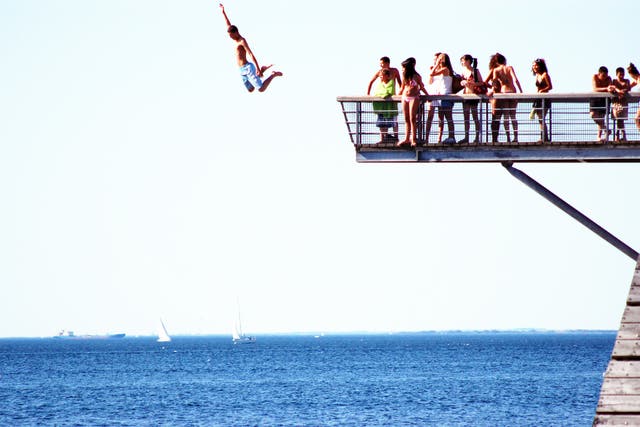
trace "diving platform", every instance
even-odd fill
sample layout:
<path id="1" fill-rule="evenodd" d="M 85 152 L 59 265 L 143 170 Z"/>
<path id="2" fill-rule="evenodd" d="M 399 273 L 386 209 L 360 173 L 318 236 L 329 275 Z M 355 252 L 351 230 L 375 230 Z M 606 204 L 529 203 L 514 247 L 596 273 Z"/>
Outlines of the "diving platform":
<path id="1" fill-rule="evenodd" d="M 347 129 L 349 141 L 353 144 L 357 161 L 363 163 L 460 162 L 640 162 L 640 131 L 635 123 L 640 94 L 628 94 L 627 118 L 624 122 L 626 141 L 614 141 L 615 135 L 619 131 L 618 122 L 611 114 L 614 98 L 610 93 L 587 93 L 545 94 L 497 94 L 492 97 L 497 100 L 517 100 L 515 111 L 518 128 L 518 142 L 513 142 L 514 132 L 510 124 L 510 140 L 507 140 L 503 117 L 500 122 L 498 141 L 492 142 L 491 124 L 492 118 L 490 97 L 474 95 L 456 95 L 422 96 L 417 121 L 417 133 L 418 145 L 413 148 L 396 146 L 396 139 L 382 134 L 377 124 L 389 125 L 388 133 L 392 133 L 394 119 L 397 123 L 400 140 L 404 139 L 405 127 L 399 96 L 384 100 L 374 96 L 338 97 Z M 477 102 L 478 118 L 478 141 L 474 142 L 476 132 L 474 120 L 470 117 L 469 142 L 444 143 L 438 141 L 438 107 L 429 126 L 428 122 L 430 101 L 453 101 L 453 119 L 456 142 L 465 138 L 465 124 L 462 104 L 466 101 Z M 597 126 L 590 114 L 592 100 L 600 100 L 605 105 L 599 110 L 603 117 L 604 135 L 609 134 L 607 140 L 601 142 L 597 137 Z M 547 128 L 547 137 L 545 142 L 539 118 L 532 112 L 535 102 L 539 102 L 545 112 L 544 123 Z M 448 125 L 445 119 L 442 140 L 448 137 Z M 384 116 L 386 121 L 381 121 L 380 114 Z"/>
<path id="2" fill-rule="evenodd" d="M 516 162 L 640 162 L 640 124 L 636 125 L 640 94 L 628 94 L 627 117 L 621 125 L 611 113 L 615 99 L 612 94 L 591 92 L 580 94 L 500 94 L 492 98 L 517 101 L 515 114 L 518 125 L 518 142 L 508 138 L 502 118 L 497 141 L 492 136 L 491 97 L 471 95 L 421 96 L 417 122 L 417 147 L 396 147 L 397 137 L 404 140 L 405 132 L 404 118 L 399 108 L 400 96 L 382 100 L 373 96 L 338 97 L 348 132 L 348 138 L 355 148 L 356 161 L 362 163 L 433 163 L 498 162 L 514 177 L 599 236 L 635 262 L 635 271 L 610 361 L 603 380 L 593 424 L 613 426 L 631 425 L 640 426 L 640 253 L 616 237 L 521 170 L 513 166 Z M 442 142 L 438 142 L 439 122 L 437 112 L 429 124 L 429 101 L 448 100 L 453 102 L 453 119 L 456 143 L 443 143 L 448 136 L 448 126 L 445 119 Z M 475 124 L 471 117 L 469 136 L 472 142 L 460 142 L 465 136 L 465 124 L 462 105 L 466 101 L 477 101 L 478 115 L 478 140 L 474 141 L 476 134 Z M 598 126 L 590 114 L 598 100 L 596 113 L 608 137 L 601 141 L 597 136 Z M 538 111 L 546 111 L 544 121 L 547 131 L 547 139 L 533 105 L 543 105 Z M 615 135 L 624 127 L 626 134 L 626 140 L 615 140 Z M 399 132 L 393 132 L 395 123 Z M 512 127 L 510 137 L 514 136 Z"/>

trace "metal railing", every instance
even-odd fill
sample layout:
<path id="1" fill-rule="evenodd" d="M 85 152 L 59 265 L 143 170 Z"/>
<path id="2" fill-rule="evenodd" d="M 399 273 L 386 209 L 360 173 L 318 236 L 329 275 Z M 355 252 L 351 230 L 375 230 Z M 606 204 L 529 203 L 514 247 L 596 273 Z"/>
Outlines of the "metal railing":
<path id="1" fill-rule="evenodd" d="M 497 94 L 492 97 L 473 95 L 422 96 L 417 121 L 417 137 L 420 150 L 444 146 L 506 146 L 514 147 L 536 145 L 548 146 L 569 145 L 594 145 L 601 144 L 640 145 L 640 130 L 636 124 L 640 94 L 628 94 L 626 98 L 626 119 L 615 118 L 612 112 L 616 107 L 616 97 L 607 93 L 592 93 L 574 94 Z M 371 147 L 401 150 L 395 146 L 397 141 L 405 138 L 405 122 L 401 108 L 399 96 L 394 96 L 390 101 L 371 96 L 349 97 L 337 97 L 341 106 L 351 142 L 359 149 Z M 448 120 L 443 120 L 442 138 L 439 138 L 440 119 L 438 114 L 441 107 L 432 105 L 443 100 L 452 101 L 453 133 L 456 144 L 444 143 L 449 135 Z M 476 125 L 470 113 L 467 136 L 462 102 L 477 102 L 478 128 L 476 141 Z M 515 122 L 508 121 L 508 132 L 504 122 L 508 112 L 515 112 Z M 600 120 L 602 138 L 598 138 L 598 125 L 592 116 L 592 110 Z M 493 108 L 503 115 L 498 124 L 494 119 Z M 616 135 L 620 136 L 623 128 L 626 134 L 626 141 L 615 141 Z M 517 141 L 514 134 L 514 123 L 517 127 Z"/>

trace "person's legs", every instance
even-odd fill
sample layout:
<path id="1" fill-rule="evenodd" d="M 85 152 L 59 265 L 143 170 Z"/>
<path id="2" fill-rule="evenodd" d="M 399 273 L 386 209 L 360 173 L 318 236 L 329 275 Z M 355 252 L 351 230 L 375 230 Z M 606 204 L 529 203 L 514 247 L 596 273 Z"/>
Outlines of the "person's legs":
<path id="1" fill-rule="evenodd" d="M 262 85 L 259 89 L 259 92 L 264 92 L 268 87 L 272 80 L 276 77 L 282 76 L 284 74 L 278 71 L 273 71 L 271 75 L 264 81 Z"/>
<path id="2" fill-rule="evenodd" d="M 496 143 L 498 142 L 500 123 L 503 113 L 502 108 L 502 104 L 497 100 L 493 99 L 491 100 L 492 110 L 492 120 L 491 124 L 492 136 L 492 142 Z"/>
<path id="3" fill-rule="evenodd" d="M 463 102 L 463 110 L 464 132 L 464 138 L 459 142 L 469 142 L 470 122 L 471 109 L 471 105 L 467 102 Z M 477 113 L 476 111 L 476 116 L 473 120 L 477 119 Z M 476 125 L 476 131 L 477 129 L 477 123 Z"/>
<path id="4" fill-rule="evenodd" d="M 455 130 L 452 112 L 452 107 L 447 107 L 445 110 L 445 117 L 447 121 L 448 133 L 448 138 L 456 140 L 455 139 Z"/>
<path id="5" fill-rule="evenodd" d="M 393 139 L 397 141 L 399 137 L 398 134 L 398 127 L 397 116 L 393 116 L 392 118 L 393 126 L 392 124 L 393 132 L 394 132 L 392 136 Z"/>
<path id="6" fill-rule="evenodd" d="M 608 132 L 605 131 L 605 120 L 604 120 L 606 113 L 606 100 L 602 99 L 595 99 L 590 102 L 590 114 L 597 126 L 598 130 L 597 135 L 597 139 L 601 142 L 605 142 L 608 138 Z"/>
<path id="7" fill-rule="evenodd" d="M 535 111 L 535 116 L 538 117 L 540 132 L 540 137 L 538 141 L 539 142 L 543 142 L 547 141 L 547 134 L 546 125 L 544 121 L 544 117 L 541 109 L 536 108 L 534 111 Z"/>
<path id="8" fill-rule="evenodd" d="M 439 105 L 438 110 L 438 138 L 436 142 L 441 143 L 444 125 L 444 114 L 443 107 Z"/>
<path id="9" fill-rule="evenodd" d="M 249 80 L 248 76 L 245 74 L 243 74 L 241 75 L 243 83 L 248 92 L 253 92 L 255 88 L 254 87 Z"/>
<path id="10" fill-rule="evenodd" d="M 429 142 L 430 131 L 432 124 L 435 112 L 435 107 L 429 103 L 428 106 L 428 110 L 425 127 L 425 138 L 424 136 L 425 144 Z"/>
<path id="11" fill-rule="evenodd" d="M 380 132 L 380 141 L 378 142 L 385 142 L 386 138 L 387 138 L 387 134 L 388 128 L 384 127 L 381 127 L 379 128 Z"/>
<path id="12" fill-rule="evenodd" d="M 478 112 L 478 107 L 476 103 L 471 109 L 471 112 L 473 119 L 475 127 L 475 137 L 473 142 L 475 143 L 479 143 L 480 137 L 481 127 Z"/>
<path id="13" fill-rule="evenodd" d="M 517 101 L 513 100 L 510 100 L 509 111 L 510 118 L 513 130 L 514 136 L 513 142 L 517 143 L 518 141 L 518 129 L 517 114 L 516 116 L 517 110 Z"/>
<path id="14" fill-rule="evenodd" d="M 626 102 L 622 102 L 617 110 L 614 110 L 617 121 L 616 126 L 617 124 L 617 132 L 619 135 L 617 139 L 619 141 L 626 141 L 626 136 L 625 121 L 628 117 L 628 105 Z"/>
<path id="15" fill-rule="evenodd" d="M 249 92 L 253 92 L 254 88 L 258 88 L 260 91 L 264 83 L 257 74 L 255 66 L 252 62 L 248 62 L 240 68 L 241 75 L 245 86 Z"/>
<path id="16" fill-rule="evenodd" d="M 266 66 L 262 66 L 260 70 L 262 75 L 263 74 L 265 74 L 263 73 L 274 65 L 272 64 Z"/>
<path id="17" fill-rule="evenodd" d="M 409 137 L 411 130 L 412 125 L 411 120 L 411 116 L 409 100 L 404 100 L 403 98 L 402 105 L 403 113 L 405 121 L 405 138 L 397 143 L 396 146 L 401 146 L 409 143 Z"/>
<path id="18" fill-rule="evenodd" d="M 617 125 L 617 129 L 616 136 L 615 140 L 619 142 L 624 141 L 626 141 L 626 132 L 625 128 L 624 119 L 618 119 L 616 125 Z"/>
<path id="19" fill-rule="evenodd" d="M 598 131 L 597 132 L 597 139 L 601 141 L 603 140 L 602 136 L 604 128 L 604 116 L 603 112 L 595 110 L 592 110 L 590 114 L 595 123 L 596 123 Z"/>
<path id="20" fill-rule="evenodd" d="M 416 97 L 410 101 L 411 126 L 412 129 L 410 143 L 411 141 L 411 146 L 415 147 L 417 144 L 417 118 L 420 101 L 419 97 Z"/>

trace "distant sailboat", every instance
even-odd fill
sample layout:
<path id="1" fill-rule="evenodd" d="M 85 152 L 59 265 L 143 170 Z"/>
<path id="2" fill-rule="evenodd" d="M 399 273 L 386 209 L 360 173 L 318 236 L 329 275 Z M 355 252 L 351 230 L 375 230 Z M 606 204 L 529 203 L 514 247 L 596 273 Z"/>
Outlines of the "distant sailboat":
<path id="1" fill-rule="evenodd" d="M 241 318 L 239 306 L 239 301 L 238 303 L 238 317 L 236 322 L 234 328 L 232 335 L 232 340 L 234 344 L 244 344 L 255 343 L 256 339 L 254 336 L 245 335 L 242 329 Z"/>
<path id="2" fill-rule="evenodd" d="M 157 342 L 171 342 L 171 338 L 168 333 L 166 328 L 161 318 L 160 320 L 160 324 L 158 330 L 158 337 Z"/>

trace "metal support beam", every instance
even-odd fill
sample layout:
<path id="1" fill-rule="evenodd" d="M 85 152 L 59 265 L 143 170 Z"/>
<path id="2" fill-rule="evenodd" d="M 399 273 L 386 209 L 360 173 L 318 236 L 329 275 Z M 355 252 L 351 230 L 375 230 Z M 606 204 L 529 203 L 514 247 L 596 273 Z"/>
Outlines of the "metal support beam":
<path id="1" fill-rule="evenodd" d="M 589 218 L 522 171 L 512 166 L 512 162 L 503 162 L 502 164 L 510 174 L 542 196 L 569 215 L 628 256 L 636 262 L 640 255 L 639 253 Z"/>

